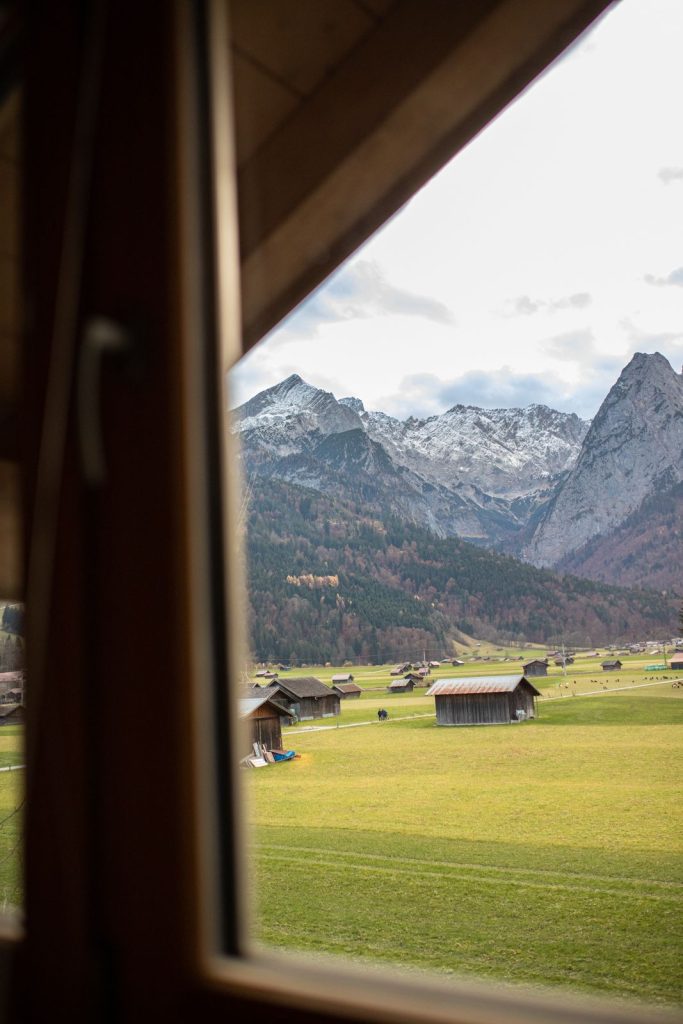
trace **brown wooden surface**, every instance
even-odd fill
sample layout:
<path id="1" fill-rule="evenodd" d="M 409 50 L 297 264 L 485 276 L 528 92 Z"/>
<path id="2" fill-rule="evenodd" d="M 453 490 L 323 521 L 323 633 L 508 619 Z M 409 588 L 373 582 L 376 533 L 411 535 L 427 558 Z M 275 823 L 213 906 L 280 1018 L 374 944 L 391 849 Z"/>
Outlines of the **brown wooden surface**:
<path id="1" fill-rule="evenodd" d="M 181 331 L 179 274 L 190 253 L 177 229 L 184 193 L 176 159 L 176 56 L 173 5 L 120 0 L 109 5 L 91 188 L 88 193 L 79 326 L 92 314 L 112 316 L 131 328 L 141 347 L 139 361 L 106 364 L 102 379 L 107 481 L 99 491 L 83 486 L 72 395 L 59 493 L 55 559 L 47 593 L 49 670 L 39 656 L 40 607 L 28 604 L 29 689 L 36 697 L 29 706 L 29 803 L 26 837 L 26 935 L 15 985 L 15 1021 L 211 1022 L 267 1019 L 269 1023 L 364 1020 L 502 1020 L 507 1000 L 456 997 L 400 1003 L 390 988 L 364 990 L 352 1009 L 333 1004 L 354 994 L 354 985 L 306 983 L 282 971 L 278 984 L 257 983 L 249 961 L 231 965 L 231 977 L 223 976 L 221 962 L 200 964 L 201 937 L 198 925 L 195 780 L 198 767 L 190 743 L 193 691 L 185 514 L 189 501 L 183 443 L 192 421 L 183 403 L 183 341 L 196 344 L 199 334 Z M 25 253 L 29 311 L 21 443 L 25 472 L 26 534 L 36 536 L 36 481 L 48 370 L 54 342 L 56 290 L 63 246 L 66 202 L 86 10 L 96 4 L 34 3 L 27 29 L 31 44 L 26 67 Z M 135 697 L 135 715 L 121 715 L 122 679 Z M 512 1009 L 516 1020 L 550 1020 L 553 1014 Z M 620 1010 L 590 1019 L 624 1019 Z"/>

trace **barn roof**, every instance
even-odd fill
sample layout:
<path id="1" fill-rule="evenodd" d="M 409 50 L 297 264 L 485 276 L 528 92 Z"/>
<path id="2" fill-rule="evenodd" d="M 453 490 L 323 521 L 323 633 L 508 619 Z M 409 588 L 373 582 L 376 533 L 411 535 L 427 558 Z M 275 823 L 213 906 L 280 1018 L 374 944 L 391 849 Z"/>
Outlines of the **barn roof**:
<path id="1" fill-rule="evenodd" d="M 362 692 L 362 688 L 357 684 L 352 682 L 350 683 L 338 683 L 334 684 L 333 689 L 340 692 L 345 693 L 358 693 Z"/>
<path id="2" fill-rule="evenodd" d="M 332 675 L 332 683 L 345 683 L 352 682 L 354 678 L 352 674 L 348 673 L 343 673 L 345 674 Z"/>
<path id="3" fill-rule="evenodd" d="M 389 683 L 387 688 L 405 688 L 411 684 L 409 683 L 414 683 L 416 677 L 412 676 L 406 676 L 406 677 L 399 679 L 394 680 Z"/>
<path id="4" fill-rule="evenodd" d="M 267 689 L 271 694 L 277 690 L 280 690 L 296 698 L 303 698 L 329 696 L 333 693 L 330 688 L 325 685 L 315 677 L 298 677 L 294 678 L 288 678 L 286 684 L 279 680 L 271 684 Z"/>
<path id="5" fill-rule="evenodd" d="M 289 716 L 289 711 L 284 708 L 269 696 L 266 694 L 261 698 L 254 697 L 240 698 L 239 703 L 239 712 L 241 718 L 249 717 L 254 711 L 267 704 L 279 714 L 283 716 Z"/>
<path id="6" fill-rule="evenodd" d="M 539 691 L 528 681 L 524 675 L 518 674 L 514 675 L 486 676 L 461 677 L 456 679 L 443 679 L 433 683 L 427 692 L 426 696 L 464 695 L 468 694 L 513 692 L 522 682 L 526 682 L 536 695 L 541 695 Z"/>
<path id="7" fill-rule="evenodd" d="M 672 664 L 679 664 L 683 663 L 683 653 L 677 653 L 672 656 L 670 660 Z"/>

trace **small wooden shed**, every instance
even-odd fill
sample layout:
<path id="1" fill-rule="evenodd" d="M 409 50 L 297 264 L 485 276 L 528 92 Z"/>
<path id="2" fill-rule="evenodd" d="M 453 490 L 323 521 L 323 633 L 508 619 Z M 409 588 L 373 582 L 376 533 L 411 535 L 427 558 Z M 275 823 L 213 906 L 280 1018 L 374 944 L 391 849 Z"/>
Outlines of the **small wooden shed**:
<path id="1" fill-rule="evenodd" d="M 354 680 L 354 676 L 350 673 L 345 673 L 343 674 L 337 674 L 332 677 L 332 683 L 337 684 L 352 683 Z"/>
<path id="2" fill-rule="evenodd" d="M 437 725 L 454 726 L 461 725 L 504 724 L 519 721 L 524 718 L 535 718 L 535 697 L 541 694 L 522 674 L 506 676 L 479 676 L 439 680 L 430 687 L 427 696 L 435 696 Z"/>
<path id="3" fill-rule="evenodd" d="M 260 746 L 264 745 L 269 750 L 282 748 L 282 720 L 290 717 L 288 710 L 262 690 L 263 696 L 240 698 L 239 703 L 239 713 L 242 720 L 246 721 L 249 727 L 249 747 L 256 741 Z"/>
<path id="4" fill-rule="evenodd" d="M 404 678 L 392 681 L 387 687 L 387 691 L 390 693 L 395 693 L 412 692 L 416 683 L 411 675 Z"/>
<path id="5" fill-rule="evenodd" d="M 683 653 L 677 653 L 672 656 L 670 663 L 670 668 L 673 670 L 683 670 Z"/>
<path id="6" fill-rule="evenodd" d="M 602 666 L 603 671 L 616 671 L 621 670 L 622 666 L 622 662 L 617 659 L 615 660 L 606 660 L 602 662 Z"/>
<path id="7" fill-rule="evenodd" d="M 280 680 L 273 682 L 268 688 L 267 692 L 283 704 L 300 720 L 308 720 L 317 718 L 332 717 L 340 713 L 340 698 L 338 694 L 314 677 L 287 678 L 286 683 Z"/>
<path id="8" fill-rule="evenodd" d="M 332 690 L 338 694 L 341 699 L 359 699 L 362 692 L 361 686 L 353 682 L 343 682 L 341 683 L 336 683 L 332 686 Z"/>
<path id="9" fill-rule="evenodd" d="M 528 677 L 547 677 L 548 662 L 544 659 L 534 659 L 522 665 L 524 674 Z"/>

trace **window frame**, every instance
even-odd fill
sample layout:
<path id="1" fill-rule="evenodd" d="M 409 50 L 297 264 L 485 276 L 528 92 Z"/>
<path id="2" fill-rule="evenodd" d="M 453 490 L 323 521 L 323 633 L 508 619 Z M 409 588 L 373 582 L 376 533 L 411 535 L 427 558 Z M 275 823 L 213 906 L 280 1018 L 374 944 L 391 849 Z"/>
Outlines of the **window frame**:
<path id="1" fill-rule="evenodd" d="M 78 267 L 78 335 L 91 314 L 120 315 L 142 341 L 139 363 L 102 368 L 102 422 L 109 476 L 101 490 L 84 484 L 80 467 L 73 391 L 56 509 L 57 545 L 49 601 L 60 613 L 49 617 L 50 670 L 29 713 L 28 732 L 36 742 L 27 825 L 27 930 L 15 976 L 15 1016 L 39 1020 L 66 1013 L 73 1022 L 114 1014 L 123 1020 L 212 1021 L 267 1012 L 271 1021 L 331 1021 L 623 1021 L 673 1019 L 667 1013 L 473 983 L 406 982 L 390 970 L 361 970 L 339 962 L 319 964 L 250 948 L 244 903 L 243 822 L 233 751 L 239 726 L 220 685 L 227 665 L 237 666 L 243 637 L 243 571 L 234 546 L 235 459 L 225 450 L 223 369 L 240 354 L 236 195 L 232 165 L 225 6 L 214 0 L 151 6 L 120 0 L 111 6 L 102 62 L 103 85 L 86 216 L 83 266 Z M 56 316 L 55 310 L 80 69 L 86 58 L 81 4 L 41 5 L 29 19 L 27 187 L 35 208 L 27 210 L 27 289 L 33 301 L 24 405 L 25 515 L 28 530 L 40 514 L 35 485 Z M 29 674 L 44 653 L 30 647 L 36 612 L 29 595 Z M 135 706 L 121 709 L 119 694 L 123 679 L 135 695 Z M 156 445 L 160 464 L 150 473 L 150 453 Z M 48 106 L 58 128 L 44 124 Z"/>

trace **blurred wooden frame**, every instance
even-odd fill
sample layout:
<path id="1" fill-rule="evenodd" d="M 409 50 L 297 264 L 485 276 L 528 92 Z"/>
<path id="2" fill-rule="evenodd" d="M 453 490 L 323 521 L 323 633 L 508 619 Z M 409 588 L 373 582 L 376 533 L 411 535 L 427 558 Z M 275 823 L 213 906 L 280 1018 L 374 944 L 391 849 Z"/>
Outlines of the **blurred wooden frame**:
<path id="1" fill-rule="evenodd" d="M 318 968 L 251 948 L 241 890 L 241 822 L 232 751 L 233 722 L 224 682 L 244 638 L 240 609 L 243 586 L 229 503 L 237 492 L 224 429 L 223 371 L 240 355 L 239 303 L 245 304 L 246 346 L 266 332 L 533 78 L 606 6 L 605 0 L 365 0 L 329 0 L 337 18 L 352 17 L 356 26 L 326 65 L 296 79 L 297 96 L 264 121 L 263 138 L 240 141 L 229 81 L 230 44 L 225 5 L 217 2 L 51 4 L 45 0 L 26 8 L 24 82 L 24 273 L 28 310 L 20 438 L 29 574 L 28 615 L 30 764 L 26 854 L 25 936 L 4 946 L 13 951 L 11 1020 L 214 1021 L 267 1015 L 270 1021 L 622 1021 L 643 1019 L 636 1010 L 473 985 L 407 983 L 389 972 L 367 975 L 343 965 Z M 102 363 L 101 414 L 107 476 L 102 484 L 87 483 L 80 465 L 75 390 L 84 327 L 95 316 L 108 318 L 128 332 L 133 342 L 128 356 Z M 54 487 L 43 487 L 41 455 L 54 422 L 44 411 L 56 364 L 63 387 L 64 443 Z M 76 151 L 82 156 L 74 259 L 64 276 L 65 238 L 75 229 L 68 198 Z M 277 34 L 269 34 L 272 70 L 249 102 L 265 113 L 282 65 Z M 232 7 L 243 62 L 259 24 L 237 0 Z M 73 328 L 60 327 L 59 287 L 72 288 Z M 91 124 L 81 124 L 84 67 L 95 97 Z M 272 18 L 279 0 L 260 0 L 258 15 Z M 69 342 L 55 358 L 59 332 Z M 233 164 L 235 116 L 239 168 Z M 245 75 L 247 94 L 259 76 Z"/>

